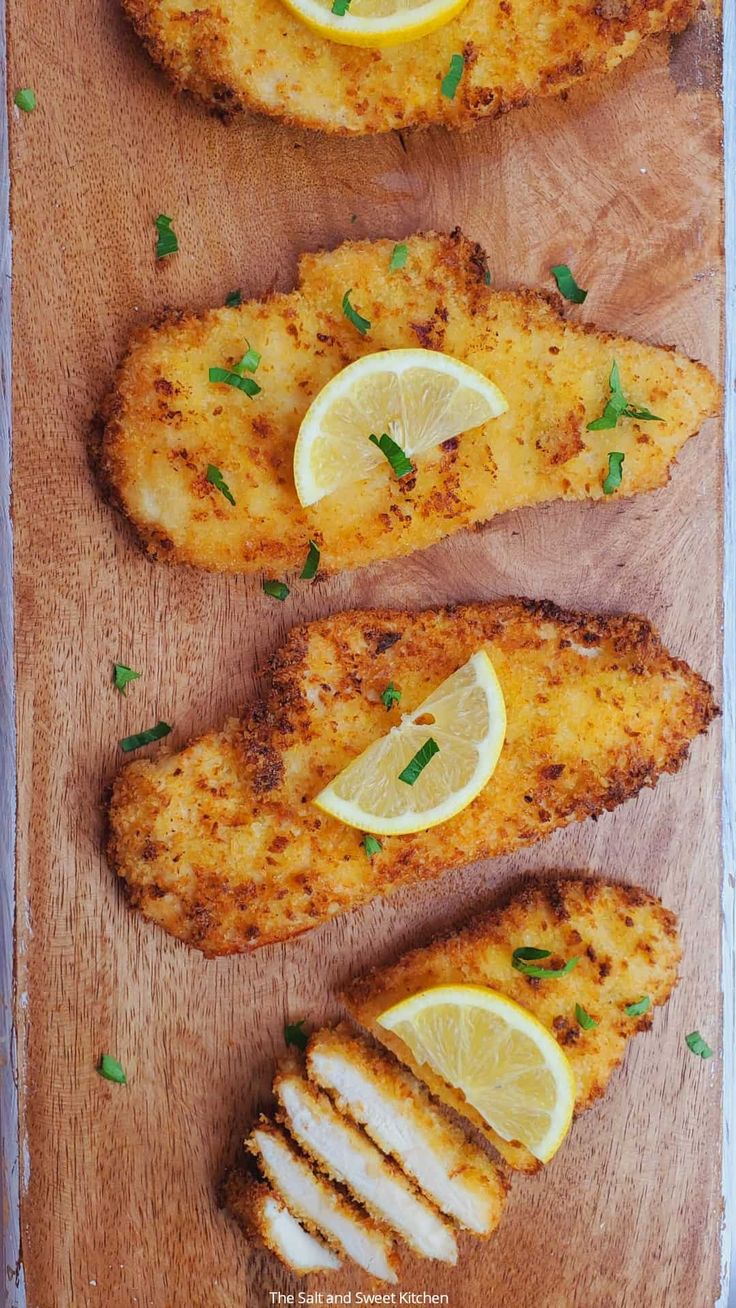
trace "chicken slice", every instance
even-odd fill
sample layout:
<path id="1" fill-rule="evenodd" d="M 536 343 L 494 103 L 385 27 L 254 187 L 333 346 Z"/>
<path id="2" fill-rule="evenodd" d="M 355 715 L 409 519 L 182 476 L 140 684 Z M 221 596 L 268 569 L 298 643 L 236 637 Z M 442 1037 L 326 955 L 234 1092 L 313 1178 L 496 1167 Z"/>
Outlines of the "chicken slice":
<path id="1" fill-rule="evenodd" d="M 334 1252 L 322 1241 L 307 1231 L 294 1216 L 280 1197 L 267 1185 L 254 1179 L 236 1168 L 227 1178 L 224 1189 L 226 1203 L 246 1235 L 260 1242 L 294 1273 L 301 1275 L 340 1270 L 341 1262 Z"/>
<path id="2" fill-rule="evenodd" d="M 343 1025 L 335 1030 L 324 1029 L 312 1036 L 307 1057 L 308 1076 L 332 1095 L 339 1110 L 353 1118 L 384 1153 L 391 1155 L 439 1209 L 464 1228 L 480 1235 L 488 1235 L 497 1227 L 503 1212 L 507 1188 L 503 1171 L 435 1106 L 423 1086 L 391 1056 L 383 1053 Z"/>
<path id="3" fill-rule="evenodd" d="M 270 1183 L 300 1220 L 326 1237 L 330 1244 L 372 1276 L 394 1283 L 397 1279 L 395 1267 L 397 1261 L 391 1238 L 369 1217 L 346 1197 L 331 1181 L 313 1169 L 312 1163 L 298 1151 L 279 1127 L 262 1117 L 246 1142 L 246 1147 L 257 1159 L 260 1168 Z"/>
<path id="4" fill-rule="evenodd" d="M 416 1191 L 395 1165 L 383 1155 L 367 1137 L 338 1113 L 328 1097 L 297 1072 L 286 1069 L 277 1074 L 274 1090 L 289 1130 L 298 1142 L 332 1178 L 344 1184 L 377 1220 L 384 1222 L 401 1236 L 410 1248 L 421 1256 L 454 1264 L 458 1258 L 455 1236 L 442 1217 Z"/>

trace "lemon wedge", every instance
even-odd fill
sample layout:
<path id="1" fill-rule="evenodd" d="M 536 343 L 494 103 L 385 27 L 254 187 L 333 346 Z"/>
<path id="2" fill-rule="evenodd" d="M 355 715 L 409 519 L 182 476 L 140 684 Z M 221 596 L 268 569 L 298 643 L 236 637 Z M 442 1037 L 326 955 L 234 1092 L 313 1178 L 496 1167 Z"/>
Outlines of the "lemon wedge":
<path id="1" fill-rule="evenodd" d="M 575 1086 L 570 1062 L 551 1033 L 528 1010 L 494 990 L 479 986 L 458 984 L 422 990 L 378 1016 L 378 1024 L 407 1044 L 417 1062 L 426 1064 L 447 1083 L 462 1093 L 465 1099 L 503 1140 L 521 1142 L 538 1160 L 548 1163 L 569 1131 L 575 1102 Z"/>
<path id="2" fill-rule="evenodd" d="M 506 730 L 506 712 L 502 690 L 489 656 L 482 649 L 447 679 L 414 711 L 403 716 L 400 723 L 358 755 L 315 799 L 316 806 L 347 824 L 376 835 L 406 834 L 436 826 L 464 810 L 490 780 L 502 749 Z"/>
<path id="3" fill-rule="evenodd" d="M 509 407 L 499 389 L 482 374 L 461 361 L 433 350 L 405 349 L 374 353 L 359 358 L 330 380 L 313 401 L 302 422 L 294 450 L 294 478 L 299 501 L 305 508 L 340 488 L 374 475 L 377 468 L 384 468 L 386 477 L 394 475 L 385 457 L 369 436 L 389 435 L 410 459 L 423 455 L 447 440 L 496 418 Z"/>
<path id="4" fill-rule="evenodd" d="M 288 8 L 310 28 L 325 37 L 341 44 L 377 48 L 401 44 L 416 40 L 444 26 L 464 9 L 469 0 L 352 0 L 346 5 L 343 0 L 284 0 Z"/>

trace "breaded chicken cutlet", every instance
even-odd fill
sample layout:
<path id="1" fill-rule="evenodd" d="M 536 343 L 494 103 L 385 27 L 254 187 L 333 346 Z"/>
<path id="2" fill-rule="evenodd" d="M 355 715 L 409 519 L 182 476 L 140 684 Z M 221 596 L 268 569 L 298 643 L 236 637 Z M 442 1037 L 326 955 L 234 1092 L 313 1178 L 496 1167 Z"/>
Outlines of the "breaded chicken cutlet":
<path id="1" fill-rule="evenodd" d="M 190 91 L 225 116 L 244 108 L 271 114 L 298 126 L 347 135 L 363 135 L 398 128 L 439 123 L 464 128 L 483 118 L 496 116 L 540 96 L 560 95 L 582 80 L 599 79 L 632 54 L 650 33 L 682 31 L 698 8 L 694 0 L 554 0 L 472 0 L 453 21 L 421 39 L 381 49 L 362 49 L 337 43 L 311 31 L 278 0 L 208 0 L 204 5 L 182 0 L 123 0 L 124 6 L 155 61 L 165 69 L 177 88 Z M 442 83 L 453 56 L 463 55 L 463 74 L 454 96 L 443 94 Z"/>
<path id="2" fill-rule="evenodd" d="M 437 1208 L 461 1228 L 480 1236 L 489 1236 L 501 1220 L 507 1189 L 504 1174 L 492 1163 L 488 1156 L 438 1110 L 420 1082 L 391 1057 L 345 1026 L 318 1031 L 310 1040 L 307 1055 L 307 1069 L 310 1079 L 330 1094 L 340 1112 L 356 1121 L 385 1155 L 391 1156 Z"/>
<path id="3" fill-rule="evenodd" d="M 175 316 L 138 334 L 121 364 L 98 425 L 96 457 L 103 483 L 155 559 L 219 571 L 280 573 L 303 566 L 311 539 L 319 546 L 321 572 L 330 573 L 408 554 L 502 512 L 555 499 L 611 501 L 662 486 L 681 447 L 719 406 L 719 388 L 707 368 L 675 352 L 565 321 L 559 296 L 492 290 L 487 284 L 484 252 L 459 234 L 408 237 L 406 266 L 391 272 L 392 241 L 348 243 L 331 252 L 302 257 L 297 290 L 195 316 Z M 417 459 L 416 476 L 396 478 L 385 462 L 357 486 L 335 490 L 309 509 L 301 508 L 293 481 L 293 452 L 300 423 L 316 393 L 345 366 L 365 354 L 402 347 L 429 348 L 468 363 L 498 385 L 508 401 L 508 412 Z M 620 418 L 614 432 L 586 430 L 605 408 L 614 359 L 628 400 L 651 410 L 661 421 Z M 209 382 L 210 367 L 233 368 L 249 346 L 262 355 L 256 378 L 262 392 L 251 399 L 234 386 Z M 603 491 L 611 448 L 625 455 L 623 479 L 615 496 Z M 371 323 L 364 337 L 343 313 L 343 298 L 349 289 L 355 306 Z M 220 471 L 232 501 L 206 476 L 211 466 Z"/>
<path id="4" fill-rule="evenodd" d="M 292 1271 L 298 1275 L 339 1270 L 342 1263 L 326 1243 L 305 1229 L 296 1219 L 279 1196 L 265 1184 L 256 1180 L 243 1171 L 235 1169 L 228 1175 L 223 1188 L 223 1198 L 247 1237 L 261 1243 Z"/>
<path id="5" fill-rule="evenodd" d="M 297 1069 L 288 1066 L 279 1070 L 273 1084 L 281 1118 L 293 1137 L 319 1168 L 347 1188 L 358 1203 L 362 1204 L 373 1218 L 396 1232 L 413 1252 L 423 1258 L 455 1264 L 457 1257 L 457 1243 L 450 1225 L 415 1188 L 397 1165 L 383 1154 L 371 1140 L 337 1110 L 330 1099 Z"/>
<path id="6" fill-rule="evenodd" d="M 471 1138 L 461 1121 L 468 1117 L 516 1169 L 531 1171 L 543 1166 L 520 1145 L 501 1140 L 467 1103 L 378 1021 L 387 1008 L 421 990 L 447 984 L 481 985 L 510 997 L 541 1021 L 564 1049 L 575 1080 L 577 1113 L 604 1091 L 629 1037 L 652 1026 L 654 1008 L 665 1003 L 676 983 L 681 951 L 675 916 L 655 898 L 637 887 L 573 878 L 537 882 L 516 892 L 500 907 L 352 983 L 345 997 L 353 1017 L 391 1047 L 392 1053 L 344 1024 L 316 1031 L 308 1041 L 305 1063 L 295 1057 L 277 1072 L 275 1087 L 283 1126 L 261 1118 L 246 1143 L 271 1191 L 310 1232 L 326 1239 L 336 1254 L 385 1280 L 395 1280 L 398 1265 L 388 1229 L 426 1257 L 445 1257 L 445 1227 L 428 1224 L 426 1201 L 457 1228 L 483 1237 L 493 1233 L 502 1215 L 509 1183 L 508 1172 Z M 522 976 L 511 964 L 520 943 L 548 949 L 551 968 L 577 957 L 573 972 L 549 978 Z M 376 1237 L 390 1244 L 376 1265 Z M 354 1194 L 349 1200 L 339 1184 L 345 1182 Z M 461 1115 L 447 1115 L 443 1104 Z"/>
<path id="7" fill-rule="evenodd" d="M 460 929 L 447 932 L 428 945 L 411 951 L 394 963 L 353 981 L 344 997 L 350 1014 L 405 1062 L 440 1100 L 473 1121 L 512 1167 L 531 1172 L 542 1166 L 526 1149 L 501 1139 L 466 1100 L 423 1062 L 418 1062 L 404 1041 L 380 1025 L 379 1016 L 403 999 L 426 988 L 453 983 L 477 984 L 499 991 L 532 1012 L 555 1036 L 571 1062 L 576 1086 L 576 1114 L 586 1109 L 604 1093 L 612 1072 L 622 1059 L 628 1037 L 652 1026 L 652 1008 L 667 1001 L 676 983 L 681 950 L 675 915 L 642 889 L 590 880 L 561 880 L 524 887 L 505 904 Z M 512 968 L 512 952 L 525 945 L 550 950 L 549 966 L 559 967 L 574 956 L 580 960 L 569 974 L 547 979 L 526 976 Z M 579 1004 L 597 1025 L 584 1030 L 575 1014 Z M 643 1013 L 631 1015 L 625 1011 L 648 996 L 651 1006 Z"/>
<path id="8" fill-rule="evenodd" d="M 565 612 L 548 603 L 512 600 L 420 612 L 356 611 L 294 629 L 272 662 L 270 686 L 263 701 L 176 754 L 130 763 L 114 782 L 109 813 L 109 854 L 134 906 L 171 933 L 210 956 L 238 953 L 294 936 L 409 883 L 435 878 L 448 868 L 506 853 L 539 840 L 561 826 L 614 808 L 683 763 L 690 745 L 718 712 L 710 686 L 684 663 L 668 654 L 648 622 L 632 615 L 604 616 Z M 506 739 L 492 780 L 464 811 L 432 830 L 383 839 L 381 851 L 368 857 L 360 832 L 319 811 L 311 800 L 352 760 L 482 647 L 490 657 L 504 693 L 508 720 Z M 390 682 L 401 690 L 401 706 L 387 710 L 380 696 Z"/>
<path id="9" fill-rule="evenodd" d="M 386 1228 L 378 1223 L 353 1201 L 324 1174 L 314 1169 L 310 1159 L 301 1153 L 284 1130 L 266 1118 L 260 1118 L 246 1142 L 246 1147 L 256 1160 L 261 1172 L 294 1214 L 308 1229 L 326 1240 L 332 1249 L 378 1279 L 395 1283 L 397 1262 L 393 1241 Z"/>

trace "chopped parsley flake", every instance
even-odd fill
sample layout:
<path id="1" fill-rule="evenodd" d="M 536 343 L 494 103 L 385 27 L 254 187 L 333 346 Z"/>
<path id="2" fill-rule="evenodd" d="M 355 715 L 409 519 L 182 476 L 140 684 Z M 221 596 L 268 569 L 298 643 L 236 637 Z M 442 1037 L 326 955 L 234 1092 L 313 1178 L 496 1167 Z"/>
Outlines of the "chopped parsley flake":
<path id="1" fill-rule="evenodd" d="M 235 506 L 236 502 L 229 487 L 223 477 L 222 473 L 218 467 L 210 464 L 207 468 L 206 477 L 207 482 L 217 489 L 229 502 L 231 505 Z"/>
<path id="2" fill-rule="evenodd" d="M 155 227 L 158 234 L 155 253 L 156 259 L 162 259 L 178 252 L 179 248 L 178 240 L 172 228 L 172 219 L 166 215 L 160 214 L 155 221 Z"/>
<path id="3" fill-rule="evenodd" d="M 608 456 L 608 472 L 602 483 L 602 487 L 604 494 L 609 495 L 614 493 L 622 485 L 622 470 L 625 457 L 624 453 L 611 451 Z"/>
<path id="4" fill-rule="evenodd" d="M 636 419 L 642 421 L 664 421 L 661 418 L 651 413 L 648 409 L 636 407 L 628 402 L 622 390 L 620 374 L 617 362 L 614 359 L 609 376 L 609 387 L 610 395 L 601 417 L 587 424 L 587 429 L 592 431 L 601 430 L 610 430 L 615 428 L 620 418 L 625 417 Z"/>
<path id="5" fill-rule="evenodd" d="M 383 847 L 381 842 L 377 838 L 370 834 L 366 834 L 362 842 L 365 853 L 369 858 L 374 856 L 381 852 Z"/>
<path id="6" fill-rule="evenodd" d="M 244 377 L 238 371 L 225 369 L 220 367 L 210 367 L 209 372 L 209 382 L 214 383 L 220 383 L 229 385 L 242 391 L 252 399 L 261 392 L 261 388 L 252 377 Z"/>
<path id="7" fill-rule="evenodd" d="M 550 270 L 554 277 L 559 291 L 571 303 L 581 304 L 586 300 L 588 292 L 580 288 L 568 265 L 553 265 Z"/>
<path id="8" fill-rule="evenodd" d="M 575 1017 L 580 1027 L 584 1030 L 589 1030 L 594 1028 L 598 1025 L 597 1021 L 590 1016 L 582 1005 L 576 1003 L 575 1008 Z"/>
<path id="9" fill-rule="evenodd" d="M 37 106 L 37 98 L 35 92 L 30 88 L 23 88 L 16 91 L 14 99 L 14 103 L 22 112 L 29 113 L 33 112 Z"/>
<path id="10" fill-rule="evenodd" d="M 369 330 L 371 326 L 371 322 L 359 314 L 352 305 L 349 298 L 352 293 L 352 289 L 346 291 L 342 301 L 342 311 L 345 316 L 360 333 L 361 335 L 365 335 Z"/>
<path id="11" fill-rule="evenodd" d="M 400 702 L 402 692 L 390 682 L 381 694 L 381 700 L 387 710 L 390 710 L 394 705 Z"/>
<path id="12" fill-rule="evenodd" d="M 132 735 L 123 739 L 119 743 L 122 750 L 127 753 L 145 746 L 167 736 L 172 730 L 172 726 L 160 720 L 154 727 Z"/>
<path id="13" fill-rule="evenodd" d="M 449 68 L 441 83 L 441 93 L 445 98 L 454 99 L 464 72 L 465 62 L 463 55 L 459 54 L 453 54 L 451 58 Z"/>
<path id="14" fill-rule="evenodd" d="M 242 293 L 240 289 L 235 289 L 228 294 L 225 300 L 225 307 L 239 307 L 242 303 Z"/>
<path id="15" fill-rule="evenodd" d="M 534 947 L 519 947 L 512 953 L 512 965 L 514 969 L 527 976 L 539 978 L 556 978 L 564 976 L 571 972 L 580 960 L 577 956 L 569 960 L 560 968 L 552 968 L 539 966 L 533 961 L 551 957 L 551 951 Z"/>
<path id="16" fill-rule="evenodd" d="M 713 1051 L 704 1039 L 700 1033 L 696 1030 L 686 1035 L 685 1041 L 689 1049 L 697 1056 L 705 1060 L 713 1056 Z"/>
<path id="17" fill-rule="evenodd" d="M 625 1007 L 625 1012 L 627 1016 L 634 1017 L 645 1014 L 651 1006 L 651 1000 L 649 996 L 644 996 L 642 999 Z"/>
<path id="18" fill-rule="evenodd" d="M 408 785 L 413 786 L 420 775 L 433 757 L 440 752 L 436 741 L 430 737 L 409 762 L 399 775 L 398 779 Z"/>
<path id="19" fill-rule="evenodd" d="M 123 694 L 126 694 L 126 689 L 129 684 L 140 678 L 141 674 L 135 671 L 126 665 L 116 664 L 114 666 L 113 682 L 116 689 Z"/>
<path id="20" fill-rule="evenodd" d="M 320 549 L 314 541 L 310 539 L 309 546 L 306 560 L 300 576 L 301 579 L 310 580 L 314 578 L 318 570 L 320 561 Z"/>
<path id="21" fill-rule="evenodd" d="M 290 592 L 289 588 L 285 583 L 275 580 L 265 580 L 262 584 L 262 588 L 265 594 L 272 598 L 282 602 L 289 596 Z"/>
<path id="22" fill-rule="evenodd" d="M 406 243 L 401 243 L 394 246 L 390 260 L 389 267 L 389 271 L 395 271 L 403 269 L 406 265 L 408 258 L 408 247 Z"/>
<path id="23" fill-rule="evenodd" d="M 383 433 L 379 439 L 374 433 L 369 436 L 369 440 L 380 449 L 389 462 L 396 476 L 401 478 L 414 471 L 414 467 L 404 451 L 387 433 Z"/>
<path id="24" fill-rule="evenodd" d="M 305 1020 L 303 1019 L 295 1023 L 284 1025 L 284 1037 L 286 1045 L 295 1047 L 303 1051 L 307 1046 L 309 1038 L 308 1034 L 305 1030 Z"/>
<path id="25" fill-rule="evenodd" d="M 115 1057 L 108 1054 L 102 1054 L 96 1069 L 99 1075 L 105 1079 L 121 1085 L 127 1084 L 127 1080 L 125 1072 L 121 1064 Z"/>

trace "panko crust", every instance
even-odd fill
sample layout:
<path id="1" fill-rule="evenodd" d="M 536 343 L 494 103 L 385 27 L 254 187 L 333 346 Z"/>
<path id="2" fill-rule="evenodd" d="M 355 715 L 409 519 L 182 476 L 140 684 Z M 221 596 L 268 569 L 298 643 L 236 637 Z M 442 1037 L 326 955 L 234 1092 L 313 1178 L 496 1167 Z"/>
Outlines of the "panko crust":
<path id="1" fill-rule="evenodd" d="M 458 16 L 437 32 L 407 44 L 376 50 L 344 46 L 313 33 L 278 0 L 213 0 L 199 5 L 193 0 L 123 0 L 123 5 L 155 62 L 165 70 L 177 90 L 190 91 L 225 118 L 244 108 L 268 114 L 296 126 L 343 135 L 364 135 L 439 123 L 465 129 L 480 120 L 499 115 L 539 97 L 562 94 L 581 81 L 602 79 L 653 33 L 683 31 L 697 10 L 697 0 L 474 0 Z M 440 84 L 454 54 L 464 55 L 465 72 L 453 99 L 443 97 Z"/>
<path id="2" fill-rule="evenodd" d="M 611 501 L 664 486 L 680 449 L 720 407 L 720 388 L 706 367 L 674 351 L 566 321 L 559 295 L 491 289 L 483 250 L 457 232 L 409 236 L 406 268 L 390 272 L 392 240 L 349 242 L 332 251 L 302 257 L 296 290 L 196 315 L 170 314 L 135 335 L 102 409 L 94 436 L 96 460 L 107 495 L 127 516 L 145 549 L 157 560 L 225 572 L 278 574 L 303 567 L 310 539 L 320 545 L 322 574 L 407 555 L 503 512 L 555 499 Z M 308 510 L 300 506 L 293 483 L 293 453 L 299 426 L 314 396 L 346 365 L 365 354 L 407 346 L 437 350 L 463 360 L 495 381 L 509 401 L 508 413 L 449 442 L 420 461 L 415 478 L 395 479 L 382 466 L 358 494 L 338 490 Z M 623 483 L 615 496 L 603 495 L 611 433 L 587 431 L 587 423 L 601 414 L 609 394 L 608 379 L 615 357 L 628 398 L 662 417 L 662 422 L 619 421 L 614 446 L 625 455 Z M 263 391 L 252 400 L 233 387 L 208 383 L 210 366 L 232 367 L 242 356 L 248 341 L 263 355 L 257 376 Z M 346 290 L 372 325 L 364 338 L 343 314 L 342 301 Z M 220 469 L 237 503 L 233 507 L 205 476 L 210 463 Z"/>
<path id="3" fill-rule="evenodd" d="M 462 927 L 449 929 L 429 944 L 410 951 L 393 964 L 376 969 L 350 983 L 344 997 L 349 1013 L 397 1056 L 446 1104 L 473 1121 L 513 1168 L 535 1172 L 541 1165 L 527 1150 L 499 1138 L 465 1099 L 424 1064 L 418 1065 L 404 1041 L 378 1024 L 379 1015 L 395 1004 L 425 988 L 453 983 L 480 984 L 499 991 L 532 1012 L 554 1035 L 570 1060 L 576 1082 L 576 1113 L 582 1112 L 604 1093 L 614 1069 L 621 1062 L 629 1036 L 651 1029 L 654 1007 L 666 1003 L 676 983 L 681 950 L 676 916 L 652 895 L 639 887 L 571 878 L 530 884 L 513 894 L 507 902 Z M 581 960 L 568 975 L 552 979 L 530 978 L 512 969 L 511 958 L 515 948 L 532 945 L 550 950 L 549 966 L 559 967 L 573 956 Z M 624 1010 L 647 995 L 651 1001 L 649 1012 L 637 1017 L 628 1016 Z M 598 1024 L 584 1031 L 574 1016 L 579 1003 Z"/>
<path id="4" fill-rule="evenodd" d="M 446 869 L 508 853 L 538 841 L 562 826 L 613 809 L 683 764 L 692 740 L 705 730 L 718 711 L 710 685 L 682 661 L 668 654 L 649 622 L 635 615 L 598 616 L 564 611 L 549 602 L 511 599 L 421 612 L 354 611 L 294 629 L 272 661 L 270 683 L 263 699 L 238 719 L 169 756 L 135 761 L 123 769 L 114 783 L 109 812 L 109 856 L 135 907 L 174 935 L 210 956 L 239 953 L 290 938 L 406 885 L 435 878 Z M 399 711 L 410 711 L 481 647 L 489 653 L 504 692 L 508 716 L 507 738 L 493 778 L 472 804 L 448 822 L 427 832 L 384 838 L 381 853 L 367 857 L 361 833 L 320 812 L 310 801 L 367 744 L 386 732 Z M 390 681 L 402 689 L 401 708 L 388 715 L 379 695 Z"/>

